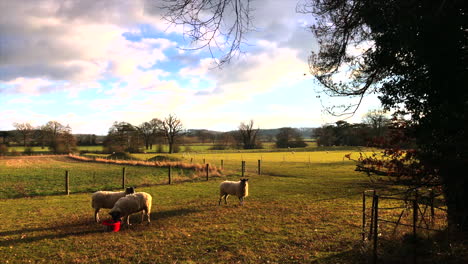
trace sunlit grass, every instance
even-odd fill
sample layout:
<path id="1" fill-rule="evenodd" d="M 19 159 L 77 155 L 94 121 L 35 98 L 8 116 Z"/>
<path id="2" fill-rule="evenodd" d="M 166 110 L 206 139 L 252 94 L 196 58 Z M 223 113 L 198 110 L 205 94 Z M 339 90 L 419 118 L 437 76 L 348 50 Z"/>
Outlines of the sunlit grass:
<path id="1" fill-rule="evenodd" d="M 133 225 L 117 233 L 104 233 L 102 226 L 94 223 L 89 193 L 75 193 L 69 196 L 63 195 L 14 199 L 0 199 L 0 208 L 12 208 L 0 211 L 3 223 L 0 227 L 0 258 L 11 263 L 37 262 L 42 263 L 366 263 L 361 242 L 362 202 L 362 191 L 372 187 L 366 175 L 354 171 L 354 163 L 343 156 L 352 152 L 351 158 L 356 159 L 359 148 L 341 150 L 331 150 L 302 152 L 246 153 L 182 153 L 170 155 L 188 162 L 200 163 L 204 161 L 220 166 L 220 160 L 224 162 L 225 172 L 222 177 L 179 183 L 172 185 L 157 185 L 136 188 L 149 193 L 153 196 L 152 224 L 139 224 L 139 216 L 132 217 Z M 230 197 L 227 205 L 218 206 L 218 185 L 224 179 L 239 180 L 242 159 L 246 161 L 247 169 L 245 177 L 249 178 L 250 197 L 245 198 L 245 206 L 239 206 L 237 197 Z M 50 161 L 43 164 L 19 162 L 16 166 L 26 170 L 74 167 L 84 171 L 87 167 L 106 171 L 106 166 L 119 177 L 121 167 L 86 162 L 83 166 L 62 161 Z M 135 174 L 130 177 L 131 181 L 147 174 L 144 170 L 139 171 L 135 169 Z M 6 165 L 6 159 L 1 159 L 0 164 L 1 171 L 11 170 Z M 382 212 L 382 217 L 396 217 L 399 212 Z M 257 175 L 257 165 L 259 158 L 262 162 L 262 175 Z M 149 158 L 155 154 L 136 154 L 142 159 Z M 392 232 L 391 226 L 382 225 L 383 232 Z M 392 201 L 381 204 L 388 207 L 397 205 Z M 15 178 L 7 178 L 1 182 L 14 182 Z M 14 184 L 3 190 L 8 193 Z M 106 219 L 106 209 L 101 215 Z"/>

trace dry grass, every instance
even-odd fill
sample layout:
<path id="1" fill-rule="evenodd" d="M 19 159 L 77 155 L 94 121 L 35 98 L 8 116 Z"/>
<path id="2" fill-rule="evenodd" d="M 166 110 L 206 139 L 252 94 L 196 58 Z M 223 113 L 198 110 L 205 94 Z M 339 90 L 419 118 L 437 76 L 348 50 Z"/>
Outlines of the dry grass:
<path id="1" fill-rule="evenodd" d="M 154 161 L 154 162 L 135 160 L 112 160 L 101 158 L 89 158 L 81 156 L 77 156 L 71 154 L 67 156 L 72 159 L 87 162 L 95 162 L 108 164 L 127 165 L 137 166 L 158 167 L 162 167 L 166 168 L 168 167 L 192 170 L 196 171 L 197 173 L 201 173 L 206 172 L 206 165 L 202 164 L 194 163 L 190 163 L 175 161 Z M 221 176 L 221 171 L 215 166 L 210 164 L 209 169 L 209 174 L 212 176 Z"/>

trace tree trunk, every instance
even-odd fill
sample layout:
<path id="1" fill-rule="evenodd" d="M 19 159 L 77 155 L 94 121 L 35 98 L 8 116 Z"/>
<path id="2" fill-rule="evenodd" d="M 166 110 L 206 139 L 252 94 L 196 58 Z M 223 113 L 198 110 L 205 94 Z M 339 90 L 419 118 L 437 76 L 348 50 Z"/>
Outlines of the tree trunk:
<path id="1" fill-rule="evenodd" d="M 454 161 L 453 160 L 443 168 L 440 172 L 442 178 L 444 182 L 444 190 L 447 208 L 448 210 L 448 217 L 449 231 L 458 238 L 467 240 L 468 236 L 468 182 L 463 169 L 467 167 L 462 160 Z"/>

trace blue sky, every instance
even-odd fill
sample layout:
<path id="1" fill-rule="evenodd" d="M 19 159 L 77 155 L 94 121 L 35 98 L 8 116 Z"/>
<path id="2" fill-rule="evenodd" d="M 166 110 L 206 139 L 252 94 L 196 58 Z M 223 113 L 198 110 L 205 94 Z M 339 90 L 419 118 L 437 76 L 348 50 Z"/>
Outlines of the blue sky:
<path id="1" fill-rule="evenodd" d="M 296 127 L 317 127 L 340 119 L 324 113 L 323 107 L 349 100 L 345 99 L 328 98 L 321 93 L 321 89 L 308 73 L 307 56 L 316 46 L 312 33 L 307 29 L 313 19 L 308 15 L 294 13 L 297 1 L 261 1 L 262 6 L 256 6 L 260 1 L 254 1 L 255 16 L 254 25 L 257 29 L 247 35 L 248 45 L 243 47 L 245 53 L 221 68 L 216 68 L 208 50 L 185 50 L 191 43 L 182 35 L 184 29 L 168 25 L 161 17 L 162 11 L 156 7 L 156 0 L 114 1 L 92 0 L 71 1 L 49 0 L 34 0 L 16 1 L 0 0 L 1 17 L 0 22 L 0 130 L 13 129 L 13 123 L 29 123 L 37 127 L 53 120 L 72 127 L 73 133 L 106 134 L 113 121 L 123 121 L 138 125 L 153 118 L 163 118 L 173 113 L 182 120 L 185 128 L 200 128 L 224 131 L 236 129 L 240 123 L 253 119 L 259 128 Z M 348 122 L 360 122 L 364 114 L 380 105 L 375 96 L 365 99 L 360 109 Z"/>

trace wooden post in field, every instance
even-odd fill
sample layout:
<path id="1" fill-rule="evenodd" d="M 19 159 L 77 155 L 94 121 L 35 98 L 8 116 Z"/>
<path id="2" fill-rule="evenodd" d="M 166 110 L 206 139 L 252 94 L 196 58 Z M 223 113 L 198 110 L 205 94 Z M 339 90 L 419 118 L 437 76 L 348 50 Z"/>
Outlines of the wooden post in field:
<path id="1" fill-rule="evenodd" d="M 126 169 L 124 166 L 122 169 L 122 189 L 125 189 L 125 181 L 126 173 Z"/>
<path id="2" fill-rule="evenodd" d="M 418 211 L 418 201 L 417 203 L 418 197 L 418 193 L 416 189 L 415 196 L 415 197 L 413 201 L 413 237 L 416 238 L 417 233 L 417 229 Z"/>
<path id="3" fill-rule="evenodd" d="M 206 167 L 206 179 L 208 182 L 209 178 L 209 165 L 207 162 Z"/>
<path id="4" fill-rule="evenodd" d="M 65 191 L 68 196 L 70 194 L 69 185 L 69 172 L 67 169 L 65 172 Z"/>
<path id="5" fill-rule="evenodd" d="M 258 175 L 261 175 L 261 160 L 258 160 Z"/>
<path id="6" fill-rule="evenodd" d="M 245 161 L 242 161 L 241 166 L 241 173 L 242 177 L 244 177 L 245 171 Z"/>
<path id="7" fill-rule="evenodd" d="M 431 189 L 430 193 L 430 197 L 431 213 L 431 225 L 434 225 L 435 223 L 435 219 L 434 204 L 435 196 L 434 191 L 435 190 Z"/>
<path id="8" fill-rule="evenodd" d="M 206 161 L 204 157 L 203 160 L 203 164 L 206 164 Z"/>
<path id="9" fill-rule="evenodd" d="M 375 264 L 377 263 L 377 259 L 378 233 L 378 196 L 376 195 L 374 195 L 375 204 L 374 211 L 374 228 L 373 233 L 374 231 L 373 251 L 373 263 Z"/>
<path id="10" fill-rule="evenodd" d="M 173 167 L 169 166 L 168 167 L 168 183 L 170 186 L 171 182 L 171 168 Z"/>
<path id="11" fill-rule="evenodd" d="M 362 214 L 362 240 L 365 241 L 365 235 L 366 217 L 366 211 L 365 213 L 366 207 L 366 196 L 365 191 L 363 191 L 363 195 L 362 199 L 363 203 Z"/>
<path id="12" fill-rule="evenodd" d="M 370 240 L 372 239 L 373 229 L 374 220 L 372 219 L 374 219 L 375 207 L 375 201 L 376 193 L 374 189 L 373 194 L 371 215 L 370 229 L 369 230 L 368 240 Z"/>
<path id="13" fill-rule="evenodd" d="M 415 191 L 415 196 L 413 202 L 413 239 L 414 237 L 413 246 L 413 263 L 417 263 L 417 238 L 417 228 L 418 212 L 419 208 L 418 207 L 418 190 Z"/>
<path id="14" fill-rule="evenodd" d="M 221 160 L 221 168 L 223 171 L 224 167 L 224 162 L 225 161 Z"/>

